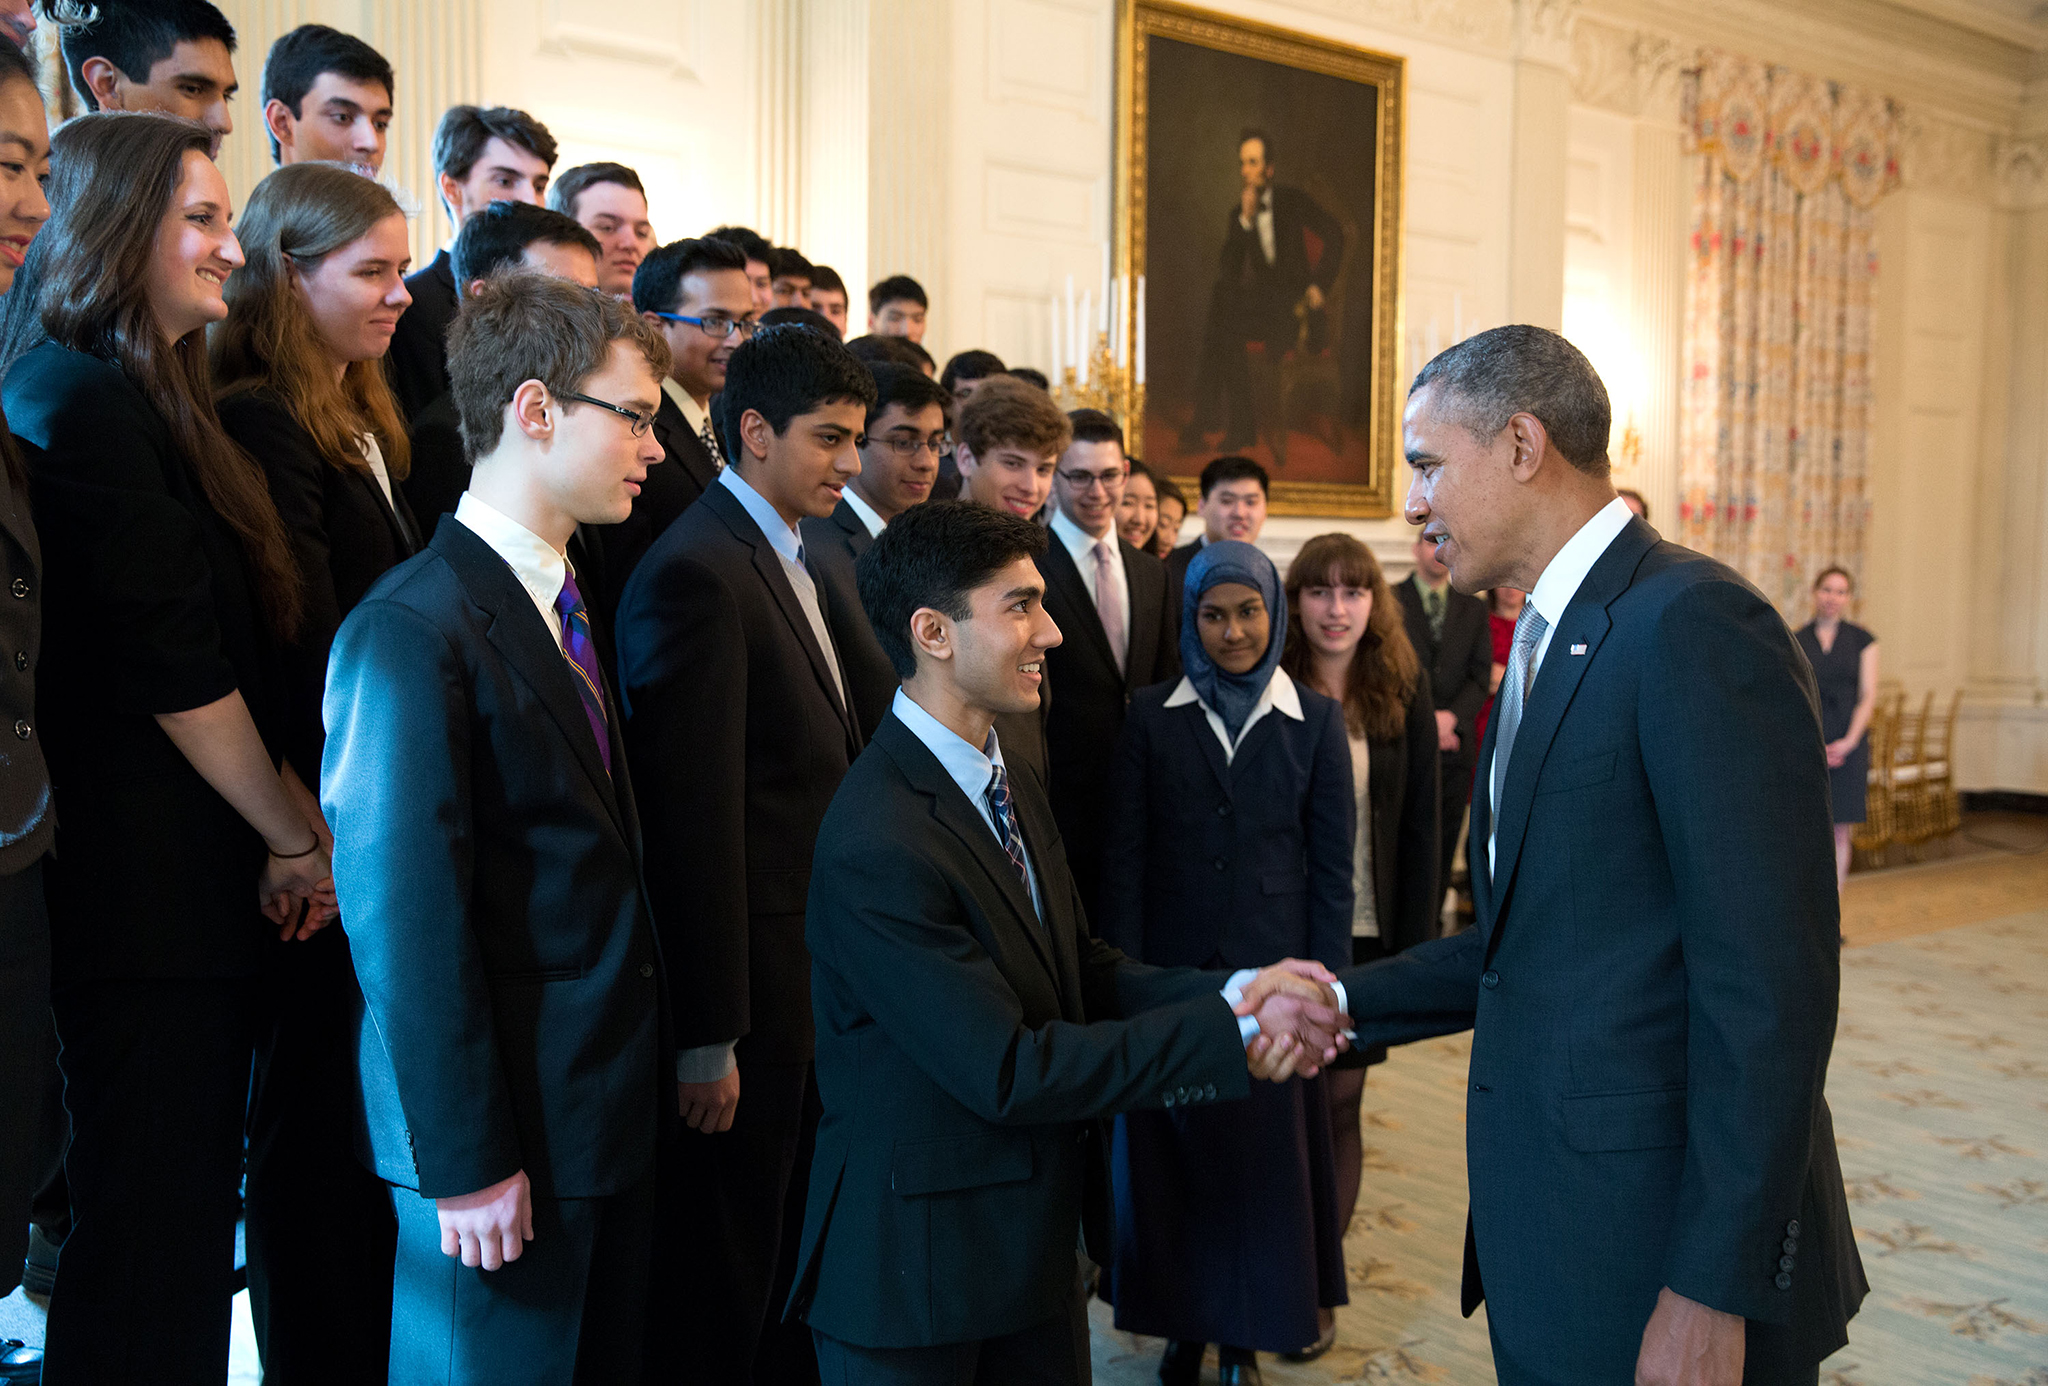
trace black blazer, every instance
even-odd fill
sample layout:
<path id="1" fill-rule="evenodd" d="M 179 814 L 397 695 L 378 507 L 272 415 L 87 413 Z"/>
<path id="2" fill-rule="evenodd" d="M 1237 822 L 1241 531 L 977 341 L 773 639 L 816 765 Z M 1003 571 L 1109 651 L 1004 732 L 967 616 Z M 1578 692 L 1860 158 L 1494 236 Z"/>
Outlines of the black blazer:
<path id="1" fill-rule="evenodd" d="M 830 628 L 839 653 L 862 737 L 870 737 L 886 715 L 901 682 L 869 623 L 859 597 L 855 566 L 874 539 L 850 505 L 843 498 L 828 518 L 804 518 L 800 524 L 807 567 L 818 585 L 829 592 Z"/>
<path id="2" fill-rule="evenodd" d="M 609 620 L 634 570 L 661 534 L 717 480 L 719 468 L 714 458 L 690 427 L 679 409 L 664 390 L 652 429 L 664 448 L 664 461 L 651 468 L 627 519 L 614 525 L 588 527 L 594 549 L 601 549 L 608 602 L 600 608 Z"/>
<path id="3" fill-rule="evenodd" d="M 410 417 L 408 429 L 412 457 L 408 475 L 400 484 L 418 526 L 430 537 L 443 514 L 452 514 L 470 482 L 471 469 L 460 434 L 459 420 L 450 391 L 443 391 Z"/>
<path id="4" fill-rule="evenodd" d="M 17 360 L 4 381 L 4 408 L 31 471 L 34 520 L 43 546 L 43 655 L 35 695 L 52 782 L 65 811 L 60 850 L 46 869 L 57 978 L 249 977 L 276 935 L 257 910 L 255 883 L 266 859 L 263 840 L 187 761 L 156 722 L 154 715 L 203 707 L 239 690 L 274 760 L 283 754 L 282 654 L 270 636 L 238 535 L 212 507 L 162 417 L 117 366 L 47 341 Z"/>
<path id="5" fill-rule="evenodd" d="M 1232 1100 L 1248 1093 L 1249 1081 L 1236 1020 L 1220 997 L 1221 975 L 1139 966 L 1089 934 L 1045 797 L 1028 770 L 1012 776 L 1014 806 L 1047 910 L 1043 920 L 987 824 L 928 749 L 893 716 L 847 775 L 819 833 L 805 930 L 815 961 L 818 1085 L 823 1105 L 790 1311 L 824 1333 L 866 1347 L 909 1347 L 980 1340 L 1016 1331 L 1059 1314 L 1072 1295 L 1077 1228 L 1086 1228 L 1093 1257 L 1108 1259 L 1104 1118 L 1120 1111 Z"/>
<path id="6" fill-rule="evenodd" d="M 1107 943 L 1149 963 L 1174 966 L 1258 967 L 1289 957 L 1311 957 L 1334 970 L 1350 963 L 1355 807 L 1349 748 L 1338 703 L 1297 683 L 1303 721 L 1274 709 L 1252 726 L 1229 762 L 1199 703 L 1165 707 L 1179 681 L 1146 687 L 1131 702 L 1106 787 L 1104 871 L 1096 930 Z"/>
<path id="7" fill-rule="evenodd" d="M 1051 802 L 1083 900 L 1092 913 L 1098 907 L 1110 772 L 1128 706 L 1136 690 L 1180 676 L 1176 623 L 1168 612 L 1166 568 L 1161 561 L 1117 539 L 1131 598 L 1126 667 L 1119 672 L 1094 604 L 1070 553 L 1056 532 L 1049 532 L 1047 549 L 1035 559 L 1046 586 L 1045 607 L 1064 635 L 1062 643 L 1047 653 L 1046 663 L 1060 694 L 1046 716 Z"/>
<path id="8" fill-rule="evenodd" d="M 1750 1336 L 1750 1354 L 1806 1371 L 1846 1340 L 1845 1325 L 1866 1292 L 1822 1089 L 1837 1017 L 1840 933 L 1825 766 L 1812 675 L 1776 610 L 1738 574 L 1632 521 L 1594 566 L 1555 629 L 1525 706 L 1504 789 L 1493 873 L 1485 870 L 1489 795 L 1472 796 L 1477 927 L 1342 975 L 1362 1044 L 1474 1028 L 1468 1101 L 1471 1207 L 1464 1295 L 1467 1314 L 1483 1296 L 1504 1351 L 1562 1381 L 1622 1379 L 1634 1359 L 1661 1286 L 1775 1330 Z"/>
<path id="9" fill-rule="evenodd" d="M 740 1054 L 768 1062 L 800 1062 L 811 1058 L 810 961 L 803 942 L 803 914 L 818 826 L 861 742 L 858 728 L 841 703 L 825 658 L 773 546 L 731 491 L 718 484 L 660 535 L 626 586 L 616 629 L 627 736 L 639 773 L 649 851 L 648 881 L 669 964 L 679 1046 L 689 1048 L 741 1038 Z"/>
<path id="10" fill-rule="evenodd" d="M 367 467 L 339 468 L 324 458 L 312 437 L 272 391 L 261 389 L 238 393 L 219 402 L 222 426 L 263 468 L 273 500 L 290 539 L 304 586 L 306 617 L 286 656 L 289 700 L 285 755 L 305 781 L 316 783 L 325 736 L 320 714 L 330 647 L 343 618 L 384 573 L 419 550 L 422 541 L 403 492 L 394 485 L 395 509 Z"/>
<path id="11" fill-rule="evenodd" d="M 1453 711 L 1457 718 L 1460 745 L 1458 753 L 1442 755 L 1445 771 L 1458 766 L 1468 776 L 1477 759 L 1476 717 L 1488 699 L 1492 662 L 1492 640 L 1487 605 L 1482 599 L 1449 589 L 1441 641 L 1433 638 L 1418 587 L 1412 577 L 1394 585 L 1410 640 L 1431 677 L 1436 709 Z"/>
<path id="12" fill-rule="evenodd" d="M 1429 675 L 1423 670 L 1409 702 L 1402 734 L 1382 740 L 1370 740 L 1367 795 L 1371 811 L 1374 906 L 1382 943 L 1389 952 L 1397 952 L 1438 936 L 1443 892 L 1438 877 L 1440 857 L 1440 782 L 1438 738 Z"/>
<path id="13" fill-rule="evenodd" d="M 399 320 L 386 358 L 388 373 L 402 413 L 409 419 L 449 389 L 446 334 L 458 311 L 458 297 L 449 250 L 442 248 L 428 265 L 406 278 L 405 284 L 413 300 Z"/>
<path id="14" fill-rule="evenodd" d="M 536 1191 L 563 1199 L 622 1191 L 651 1171 L 658 1119 L 673 1108 L 673 1072 L 660 1022 L 663 982 L 640 861 L 639 830 L 617 717 L 610 719 L 612 770 L 607 773 L 562 648 L 505 561 L 464 525 L 445 520 L 428 548 L 383 577 L 343 623 L 332 647 L 322 801 L 336 840 L 334 875 L 365 1006 L 357 1055 L 370 1153 L 379 1176 L 432 1199 L 480 1190 L 524 1168 Z"/>
<path id="15" fill-rule="evenodd" d="M 51 848 L 56 829 L 56 816 L 35 711 L 35 682 L 40 671 L 42 560 L 27 489 L 5 464 L 6 424 L 0 418 L 0 581 L 8 594 L 0 600 L 0 727 L 9 727 L 16 733 L 0 759 L 7 773 L 0 775 L 0 876 L 12 875 L 36 863 Z"/>

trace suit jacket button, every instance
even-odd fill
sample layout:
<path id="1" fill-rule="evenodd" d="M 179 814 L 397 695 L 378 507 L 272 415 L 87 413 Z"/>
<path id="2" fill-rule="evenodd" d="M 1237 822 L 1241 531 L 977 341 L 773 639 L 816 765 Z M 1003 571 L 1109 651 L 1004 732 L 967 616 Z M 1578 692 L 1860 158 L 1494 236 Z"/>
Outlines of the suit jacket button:
<path id="1" fill-rule="evenodd" d="M 1788 1237 L 1782 1242 L 1782 1249 L 1785 1254 L 1790 1255 L 1796 1253 L 1798 1244 L 1796 1239 Z"/>
<path id="2" fill-rule="evenodd" d="M 18 671 L 26 671 L 29 666 L 29 656 L 24 651 L 16 653 L 15 660 L 16 667 Z"/>
<path id="3" fill-rule="evenodd" d="M 1781 1257 L 1778 1264 L 1781 1271 L 1789 1272 L 1795 1268 L 1795 1258 L 1789 1254 Z"/>
<path id="4" fill-rule="evenodd" d="M 18 719 L 14 725 L 14 733 L 19 739 L 26 740 L 32 736 L 32 726 L 26 719 Z"/>
<path id="5" fill-rule="evenodd" d="M 30 585 L 26 579 L 17 577 L 11 585 L 12 595 L 18 599 L 26 599 L 30 594 Z"/>
<path id="6" fill-rule="evenodd" d="M 1218 858 L 1214 859 L 1213 864 L 1214 870 L 1220 873 L 1227 869 L 1227 861 L 1223 858 Z"/>
<path id="7" fill-rule="evenodd" d="M 1206 1100 L 1215 1100 L 1217 1096 L 1216 1090 L 1214 1084 L 1205 1085 L 1204 1094 Z"/>
<path id="8" fill-rule="evenodd" d="M 1774 1282 L 1777 1288 L 1782 1291 L 1790 1290 L 1792 1283 L 1792 1276 L 1787 1272 L 1781 1271 L 1775 1278 Z"/>
<path id="9" fill-rule="evenodd" d="M 1800 1234 L 1800 1223 L 1796 1220 L 1789 1221 L 1786 1227 L 1786 1233 L 1787 1237 L 1796 1239 Z"/>
<path id="10" fill-rule="evenodd" d="M 1216 812 L 1218 817 L 1226 817 L 1230 816 L 1232 810 L 1230 804 L 1226 802 L 1218 805 Z"/>
<path id="11" fill-rule="evenodd" d="M 1175 1105 L 1175 1101 L 1174 1094 L 1170 1091 L 1166 1091 L 1161 1094 L 1162 1105 L 1169 1108 Z"/>
<path id="12" fill-rule="evenodd" d="M 651 978 L 654 974 L 654 969 L 651 963 L 642 963 L 639 968 L 639 973 L 644 978 Z"/>
<path id="13" fill-rule="evenodd" d="M 1498 987 L 1500 980 L 1498 972 L 1493 970 L 1488 970 L 1482 976 L 1481 981 L 1484 986 L 1490 989 Z"/>

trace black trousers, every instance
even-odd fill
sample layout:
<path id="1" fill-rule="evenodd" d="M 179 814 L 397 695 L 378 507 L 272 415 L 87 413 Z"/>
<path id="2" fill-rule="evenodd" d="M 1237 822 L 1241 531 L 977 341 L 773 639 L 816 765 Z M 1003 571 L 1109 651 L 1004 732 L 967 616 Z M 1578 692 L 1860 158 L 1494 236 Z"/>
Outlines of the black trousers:
<path id="1" fill-rule="evenodd" d="M 332 925 L 309 939 L 272 950 L 265 979 L 249 1120 L 246 1235 L 251 1310 L 267 1386 L 356 1386 L 386 1377 L 397 1231 L 387 1187 L 355 1159 L 353 1123 L 356 1104 L 352 1009 L 358 993 L 347 937 Z"/>
<path id="2" fill-rule="evenodd" d="M 0 1299 L 11 1293 L 20 1280 L 26 1252 L 31 1203 L 45 1175 L 38 1156 L 51 1055 L 49 1009 L 50 973 L 50 931 L 44 897 L 40 860 L 13 874 L 0 877 Z"/>
<path id="3" fill-rule="evenodd" d="M 1091 1380 L 1090 1350 L 1084 1285 L 1078 1275 L 1065 1311 L 1051 1319 L 1002 1337 L 972 1342 L 910 1348 L 868 1348 L 849 1344 L 819 1332 L 814 1335 L 822 1386 L 1081 1386 Z"/>
<path id="4" fill-rule="evenodd" d="M 534 1235 L 519 1258 L 494 1271 L 465 1267 L 459 1257 L 444 1255 L 435 1203 L 406 1188 L 389 1190 L 399 1230 L 388 1380 L 394 1386 L 634 1386 L 642 1377 L 641 1354 L 653 1233 L 654 1182 L 651 1175 L 627 1191 L 606 1197 L 579 1199 L 532 1198 Z"/>
<path id="5" fill-rule="evenodd" d="M 218 1386 L 228 1367 L 238 1195 L 257 1003 L 254 979 L 152 979 L 74 982 L 58 986 L 53 996 L 73 1139 L 65 1164 L 74 1216 L 47 1318 L 45 1386 L 98 1386 L 112 1382 L 147 1382 L 154 1386 Z"/>
<path id="6" fill-rule="evenodd" d="M 730 1130 L 710 1135 L 684 1129 L 665 1152 L 658 1244 L 677 1253 L 658 1257 L 649 1319 L 650 1375 L 657 1383 L 709 1382 L 796 1386 L 816 1379 L 806 1328 L 783 1319 L 809 1178 L 810 1148 L 821 1111 L 810 1064 L 750 1063 L 742 1057 L 740 1098 Z"/>

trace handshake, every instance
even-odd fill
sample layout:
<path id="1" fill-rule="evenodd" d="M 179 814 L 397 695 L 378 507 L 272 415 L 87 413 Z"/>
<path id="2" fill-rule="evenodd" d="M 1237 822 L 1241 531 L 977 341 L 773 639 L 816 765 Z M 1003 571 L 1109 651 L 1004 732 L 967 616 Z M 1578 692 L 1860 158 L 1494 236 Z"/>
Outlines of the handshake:
<path id="1" fill-rule="evenodd" d="M 1233 1008 L 1237 1016 L 1255 1016 L 1260 1029 L 1246 1048 L 1247 1063 L 1253 1077 L 1277 1083 L 1297 1075 L 1310 1078 L 1348 1046 L 1349 1016 L 1338 1006 L 1334 975 L 1315 961 L 1287 959 L 1261 970 L 1243 989 Z"/>

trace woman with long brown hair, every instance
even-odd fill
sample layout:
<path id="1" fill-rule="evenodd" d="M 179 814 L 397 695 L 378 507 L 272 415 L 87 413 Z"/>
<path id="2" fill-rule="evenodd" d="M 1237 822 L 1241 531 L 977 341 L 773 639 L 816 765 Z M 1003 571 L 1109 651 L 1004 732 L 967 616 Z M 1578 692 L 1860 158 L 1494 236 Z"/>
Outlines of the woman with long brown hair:
<path id="1" fill-rule="evenodd" d="M 1438 739 L 1429 679 L 1405 631 L 1402 612 L 1371 549 L 1351 535 L 1332 533 L 1310 539 L 1297 554 L 1285 579 L 1289 625 L 1282 665 L 1297 681 L 1342 703 L 1357 807 L 1354 855 L 1353 962 L 1365 963 L 1436 936 L 1438 901 Z M 1337 1200 L 1341 1226 L 1348 1227 L 1363 1175 L 1360 1111 L 1367 1066 L 1385 1059 L 1384 1046 L 1343 1056 L 1327 1076 L 1336 1158 Z M 1296 1358 L 1318 1356 L 1334 1341 L 1334 1320 L 1325 1314 L 1320 1339 Z"/>
<path id="2" fill-rule="evenodd" d="M 45 652 L 38 688 L 46 750 L 63 815 L 63 849 L 46 870 L 54 954 L 53 1004 L 74 1134 L 66 1165 L 74 1216 L 49 1314 L 45 1382 L 220 1380 L 227 1368 L 237 1195 L 263 951 L 311 935 L 335 913 L 327 851 L 303 807 L 310 796 L 284 759 L 280 649 L 295 635 L 304 605 L 288 542 L 259 470 L 222 432 L 214 407 L 202 331 L 227 312 L 220 291 L 242 260 L 206 129 L 158 114 L 90 114 L 68 123 L 53 139 L 52 224 L 35 240 L 8 299 L 1 393 L 33 480 L 33 513 L 44 545 Z"/>
<path id="3" fill-rule="evenodd" d="M 338 164 L 307 162 L 280 167 L 254 188 L 238 226 L 245 262 L 225 286 L 228 316 L 210 330 L 222 425 L 261 467 L 291 544 L 304 594 L 305 614 L 286 654 L 286 754 L 291 763 L 317 774 L 324 744 L 321 710 L 329 650 L 342 620 L 382 574 L 418 550 L 419 534 L 398 482 L 407 472 L 408 444 L 382 361 L 398 318 L 411 300 L 402 280 L 411 256 L 405 215 L 386 189 Z M 347 937 L 333 928 L 297 948 L 270 951 L 250 1122 L 246 1239 L 253 1320 L 266 1374 L 278 1380 L 382 1381 L 387 1372 L 396 1230 L 386 1189 L 353 1155 L 353 1028 L 359 996 Z"/>

